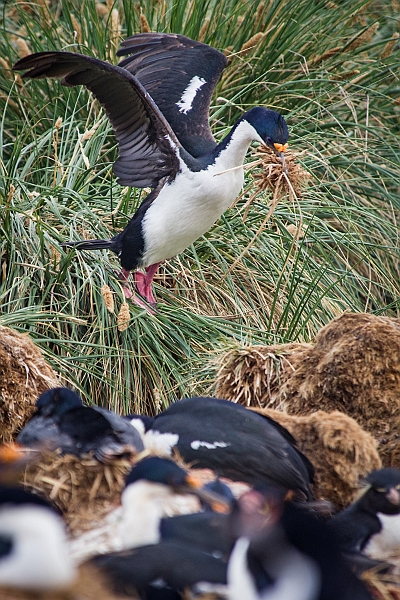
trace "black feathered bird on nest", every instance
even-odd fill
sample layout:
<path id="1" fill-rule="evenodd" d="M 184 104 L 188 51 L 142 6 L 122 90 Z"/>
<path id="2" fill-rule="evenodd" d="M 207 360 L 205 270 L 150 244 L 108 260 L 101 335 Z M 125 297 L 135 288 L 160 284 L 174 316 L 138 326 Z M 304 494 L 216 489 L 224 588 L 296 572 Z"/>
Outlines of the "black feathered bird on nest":
<path id="1" fill-rule="evenodd" d="M 176 34 L 143 33 L 132 36 L 122 43 L 118 56 L 127 56 L 116 66 L 88 56 L 67 52 L 42 52 L 22 58 L 14 65 L 14 69 L 23 71 L 26 78 L 60 77 L 65 86 L 84 85 L 94 94 L 106 111 L 118 141 L 119 155 L 114 165 L 114 171 L 121 185 L 152 189 L 122 232 L 107 240 L 88 240 L 66 242 L 65 246 L 81 250 L 110 249 L 118 255 L 122 268 L 118 278 L 123 282 L 125 296 L 141 306 L 156 305 L 151 283 L 160 263 L 180 253 L 208 230 L 232 203 L 240 192 L 244 181 L 243 162 L 250 143 L 256 141 L 271 148 L 284 161 L 284 152 L 287 146 L 288 130 L 285 120 L 279 113 L 259 106 L 244 113 L 221 143 L 216 143 L 209 126 L 209 108 L 213 90 L 228 61 L 223 53 L 204 44 Z M 138 297 L 125 287 L 130 271 L 133 271 Z"/>

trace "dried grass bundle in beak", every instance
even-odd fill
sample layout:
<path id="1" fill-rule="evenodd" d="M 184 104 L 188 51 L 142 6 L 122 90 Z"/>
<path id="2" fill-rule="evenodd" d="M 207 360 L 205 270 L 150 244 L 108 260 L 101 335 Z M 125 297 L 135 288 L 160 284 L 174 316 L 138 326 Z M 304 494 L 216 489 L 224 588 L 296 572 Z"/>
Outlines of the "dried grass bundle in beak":
<path id="1" fill-rule="evenodd" d="M 260 171 L 254 174 L 254 178 L 258 192 L 271 189 L 277 197 L 281 197 L 287 194 L 296 196 L 300 195 L 302 188 L 305 187 L 310 179 L 310 174 L 302 168 L 296 160 L 296 155 L 289 150 L 284 151 L 284 162 L 273 150 L 266 146 L 259 146 L 254 154 L 259 158 L 259 164 L 253 163 L 254 167 L 259 167 Z"/>

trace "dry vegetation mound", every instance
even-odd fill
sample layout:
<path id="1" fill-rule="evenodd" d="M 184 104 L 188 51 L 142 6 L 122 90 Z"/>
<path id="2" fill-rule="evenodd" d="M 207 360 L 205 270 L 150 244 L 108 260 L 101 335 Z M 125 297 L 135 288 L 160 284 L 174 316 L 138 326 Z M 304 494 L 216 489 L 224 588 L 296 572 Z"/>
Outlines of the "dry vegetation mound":
<path id="1" fill-rule="evenodd" d="M 330 412 L 318 411 L 309 415 L 302 416 L 290 415 L 274 409 L 255 409 L 254 410 L 270 417 L 286 428 L 297 440 L 299 449 L 306 455 L 315 467 L 315 482 L 313 486 L 313 493 L 316 498 L 321 498 L 331 501 L 339 510 L 346 506 L 353 500 L 355 491 L 359 485 L 360 479 L 368 474 L 372 470 L 380 468 L 381 462 L 376 448 L 377 444 L 372 435 L 365 431 L 350 417 L 338 411 Z"/>
<path id="2" fill-rule="evenodd" d="M 23 484 L 29 489 L 40 493 L 54 502 L 61 510 L 70 530 L 72 536 L 76 536 L 100 523 L 106 514 L 120 504 L 121 493 L 125 484 L 125 476 L 130 470 L 135 460 L 116 460 L 107 464 L 101 463 L 89 456 L 84 458 L 71 455 L 62 455 L 57 451 L 44 454 L 41 461 L 26 467 Z"/>
<path id="3" fill-rule="evenodd" d="M 352 417 L 378 440 L 381 455 L 385 465 L 400 467 L 399 429 L 400 423 L 400 320 L 368 314 L 346 314 L 335 319 L 321 330 L 316 337 L 314 345 L 304 344 L 288 344 L 280 346 L 256 346 L 228 352 L 220 361 L 216 387 L 217 395 L 248 405 L 277 408 L 299 416 L 320 410 L 330 411 L 339 410 Z"/>
<path id="4" fill-rule="evenodd" d="M 7 327 L 0 326 L 0 419 L 1 423 L 0 432 L 0 443 L 9 443 L 22 427 L 34 411 L 34 405 L 38 396 L 47 389 L 59 385 L 56 374 L 44 359 L 40 351 L 31 340 L 27 334 L 21 334 Z"/>

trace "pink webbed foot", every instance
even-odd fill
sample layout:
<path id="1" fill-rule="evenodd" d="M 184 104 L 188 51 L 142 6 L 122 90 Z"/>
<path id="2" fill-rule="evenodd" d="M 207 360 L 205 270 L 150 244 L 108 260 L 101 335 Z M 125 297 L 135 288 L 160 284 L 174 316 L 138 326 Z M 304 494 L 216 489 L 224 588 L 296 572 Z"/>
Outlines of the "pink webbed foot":
<path id="1" fill-rule="evenodd" d="M 154 276 L 158 268 L 160 263 L 156 263 L 146 268 L 146 274 L 139 271 L 135 272 L 135 278 L 136 288 L 139 293 L 142 297 L 146 299 L 149 304 L 154 307 L 156 306 L 156 301 L 152 289 L 152 284 Z"/>
<path id="2" fill-rule="evenodd" d="M 156 308 L 156 301 L 152 289 L 152 284 L 154 276 L 160 263 L 157 263 L 146 268 L 146 273 L 137 270 L 134 274 L 134 279 L 137 292 L 140 294 L 140 298 L 135 295 L 128 287 L 124 285 L 127 281 L 131 272 L 123 268 L 121 270 L 117 275 L 122 284 L 122 287 L 125 298 L 130 299 L 137 305 L 145 309 L 151 314 L 155 314 L 154 310 L 150 309 L 149 307 L 141 298 L 142 298 L 147 301 L 150 306 L 154 309 Z"/>

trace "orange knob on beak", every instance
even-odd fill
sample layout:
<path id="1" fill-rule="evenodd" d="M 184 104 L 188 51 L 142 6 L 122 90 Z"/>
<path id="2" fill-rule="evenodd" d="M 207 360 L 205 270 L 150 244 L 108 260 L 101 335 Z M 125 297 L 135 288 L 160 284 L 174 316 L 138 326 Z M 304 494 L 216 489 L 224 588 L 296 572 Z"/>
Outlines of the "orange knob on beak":
<path id="1" fill-rule="evenodd" d="M 280 153 L 282 153 L 286 151 L 288 147 L 288 143 L 283 144 L 275 143 L 273 144 L 276 150 Z"/>

